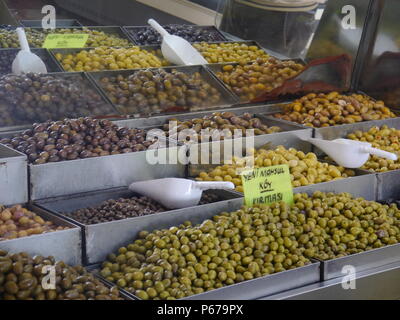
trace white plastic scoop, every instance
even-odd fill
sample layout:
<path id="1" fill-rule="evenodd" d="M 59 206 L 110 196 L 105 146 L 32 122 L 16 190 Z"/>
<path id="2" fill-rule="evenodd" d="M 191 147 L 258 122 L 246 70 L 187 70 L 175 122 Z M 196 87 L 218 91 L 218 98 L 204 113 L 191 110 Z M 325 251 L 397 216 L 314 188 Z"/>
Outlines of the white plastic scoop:
<path id="1" fill-rule="evenodd" d="M 371 143 L 357 141 L 346 139 L 338 139 L 331 141 L 319 139 L 311 138 L 306 140 L 307 141 L 313 144 L 323 151 L 339 165 L 348 168 L 359 168 L 363 166 L 368 160 L 370 155 L 373 155 L 395 161 L 399 158 L 396 154 L 384 151 L 376 148 L 372 148 Z"/>
<path id="2" fill-rule="evenodd" d="M 172 35 L 167 32 L 162 26 L 153 19 L 148 20 L 148 22 L 156 31 L 160 33 L 163 38 L 161 49 L 164 56 L 167 60 L 177 65 L 196 65 L 207 64 L 207 62 L 197 50 L 186 40 L 178 36 Z"/>
<path id="3" fill-rule="evenodd" d="M 12 64 L 12 73 L 16 74 L 29 73 L 29 72 L 36 73 L 47 73 L 47 69 L 45 63 L 35 54 L 31 52 L 26 36 L 25 32 L 23 28 L 17 28 L 16 30 L 18 37 L 21 49 L 18 53 L 14 60 Z"/>
<path id="4" fill-rule="evenodd" d="M 198 182 L 186 179 L 174 178 L 166 178 L 160 179 L 133 183 L 128 187 L 132 191 L 148 197 L 160 203 L 168 209 L 178 209 L 190 207 L 198 205 L 201 199 L 203 191 L 213 189 L 234 189 L 235 185 L 231 182 Z"/>

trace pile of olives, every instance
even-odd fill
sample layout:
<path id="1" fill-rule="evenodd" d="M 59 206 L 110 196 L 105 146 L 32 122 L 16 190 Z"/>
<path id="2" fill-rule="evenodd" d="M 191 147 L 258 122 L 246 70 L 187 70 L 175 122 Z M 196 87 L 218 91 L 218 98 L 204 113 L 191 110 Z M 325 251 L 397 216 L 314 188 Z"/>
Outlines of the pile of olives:
<path id="1" fill-rule="evenodd" d="M 124 114 L 136 114 L 147 115 L 155 113 L 164 113 L 189 110 L 193 111 L 205 109 L 217 106 L 221 100 L 221 95 L 217 89 L 213 87 L 204 80 L 199 72 L 191 74 L 187 74 L 175 69 L 170 70 L 166 69 L 148 69 L 135 72 L 128 76 L 120 74 L 112 77 L 105 77 L 99 80 L 99 84 L 103 88 L 110 99 Z"/>
<path id="2" fill-rule="evenodd" d="M 163 26 L 170 34 L 179 36 L 185 39 L 190 42 L 207 42 L 224 41 L 225 39 L 219 32 L 211 27 L 204 27 L 192 25 L 179 25 L 174 24 Z M 162 43 L 162 37 L 156 30 L 151 27 L 146 27 L 138 29 L 137 27 L 131 28 L 127 27 L 126 30 L 133 38 L 138 45 L 157 45 Z"/>
<path id="3" fill-rule="evenodd" d="M 255 61 L 259 58 L 267 59 L 269 56 L 265 51 L 258 46 L 244 43 L 231 42 L 221 43 L 210 43 L 203 42 L 192 44 L 203 56 L 209 63 L 229 63 L 236 62 L 244 64 L 253 61 Z"/>
<path id="4" fill-rule="evenodd" d="M 70 75 L 66 76 L 28 73 L 29 74 L 17 75 L 10 74 L 0 77 L 0 112 L 2 116 L 0 119 L 0 126 L 29 124 L 51 120 L 58 120 L 67 117 L 71 118 L 85 116 L 90 116 L 111 115 L 116 113 L 111 105 L 105 102 L 101 95 L 93 88 L 93 86 L 80 75 Z"/>
<path id="5" fill-rule="evenodd" d="M 95 207 L 91 207 L 77 210 L 71 213 L 65 213 L 64 215 L 77 221 L 87 225 L 107 222 L 148 215 L 165 211 L 167 210 L 162 205 L 147 197 L 134 197 L 126 199 L 108 200 Z"/>
<path id="6" fill-rule="evenodd" d="M 305 255 L 310 258 L 316 258 L 322 260 L 329 260 L 395 244 L 400 241 L 400 212 L 396 204 L 386 205 L 360 198 L 355 198 L 347 193 L 336 194 L 330 193 L 316 192 L 311 198 L 306 194 L 295 194 L 295 203 L 290 213 L 298 215 L 305 214 L 307 223 L 302 226 L 302 234 L 297 237 L 299 244 L 306 248 Z"/>
<path id="7" fill-rule="evenodd" d="M 55 53 L 55 57 L 62 65 L 65 71 L 69 72 L 114 70 L 123 69 L 136 69 L 156 67 L 160 67 L 170 65 L 170 63 L 164 59 L 160 51 L 161 50 L 150 50 L 152 51 L 143 50 L 136 46 L 129 48 L 97 47 L 89 50 L 82 50 L 76 53 L 67 54 L 59 53 Z"/>
<path id="8" fill-rule="evenodd" d="M 52 33 L 61 34 L 89 34 L 89 37 L 84 47 L 98 47 L 102 46 L 113 47 L 126 47 L 131 45 L 130 41 L 116 34 L 106 33 L 102 31 L 90 29 L 85 27 L 81 28 L 60 28 L 53 30 L 49 30 L 30 28 L 25 28 L 27 39 L 31 47 L 41 48 L 43 45 L 47 35 Z M 0 29 L 0 48 L 19 48 L 19 43 L 17 35 L 14 30 Z"/>
<path id="9" fill-rule="evenodd" d="M 0 249 L 0 300 L 122 300 L 118 287 L 107 288 L 103 283 L 81 266 L 72 267 L 61 261 L 56 261 L 54 257 L 32 256 L 24 252 L 12 254 Z M 50 271 L 45 269 L 53 266 L 55 270 L 56 280 L 56 285 L 55 289 L 45 289 L 42 284 L 44 277 L 48 275 Z"/>
<path id="10" fill-rule="evenodd" d="M 141 231 L 137 240 L 125 247 L 120 248 L 115 254 L 110 254 L 107 261 L 102 264 L 102 269 L 100 273 L 103 277 L 132 293 L 141 299 L 169 300 L 178 299 L 241 282 L 306 265 L 310 263 L 309 259 L 305 257 L 295 238 L 296 226 L 288 216 L 282 218 L 266 208 L 246 208 L 230 213 L 224 212 L 198 225 L 193 225 L 188 221 L 181 225 L 151 232 Z"/>
<path id="11" fill-rule="evenodd" d="M 221 71 L 217 72 L 216 74 L 234 93 L 240 97 L 241 101 L 248 102 L 253 100 L 264 93 L 269 92 L 283 84 L 287 80 L 296 76 L 304 69 L 303 65 L 290 60 L 286 61 L 281 61 L 272 57 L 268 59 L 259 58 L 254 62 L 246 64 L 228 65 L 221 66 Z"/>
<path id="12" fill-rule="evenodd" d="M 307 126 L 319 128 L 320 127 L 326 127 L 344 124 L 350 124 L 358 122 L 374 120 L 380 120 L 397 117 L 386 105 L 383 101 L 376 101 L 364 95 L 360 94 L 343 95 L 336 92 L 332 92 L 327 94 L 321 93 L 319 94 L 311 93 L 293 102 L 283 106 L 283 112 L 273 115 L 277 118 L 302 124 Z"/>
<path id="13" fill-rule="evenodd" d="M 400 159 L 400 130 L 394 128 L 390 128 L 386 125 L 380 127 L 373 127 L 366 132 L 358 130 L 350 134 L 346 137 L 349 139 L 370 143 L 374 147 L 386 151 L 397 154 Z M 392 170 L 396 170 L 400 169 L 400 160 L 395 160 L 397 161 L 381 158 L 375 155 L 371 155 L 370 159 L 366 162 L 362 168 L 363 169 L 376 172 L 384 172 Z"/>
<path id="14" fill-rule="evenodd" d="M 141 299 L 167 300 L 178 299 L 230 285 L 307 265 L 311 258 L 326 260 L 345 256 L 397 243 L 400 239 L 400 212 L 396 205 L 385 205 L 359 198 L 354 198 L 345 192 L 340 194 L 317 192 L 310 196 L 303 194 L 295 194 L 292 207 L 282 202 L 264 206 L 244 207 L 237 211 L 228 213 L 224 212 L 198 225 L 193 225 L 189 222 L 167 229 L 139 232 L 137 240 L 107 257 L 109 259 L 102 264 L 101 276 L 134 294 Z"/>
<path id="15" fill-rule="evenodd" d="M 203 118 L 198 118 L 186 120 L 179 120 L 175 118 L 169 119 L 167 124 L 164 125 L 163 129 L 169 138 L 184 142 L 189 141 L 197 143 L 198 142 L 206 142 L 233 138 L 237 137 L 246 136 L 248 132 L 247 130 L 251 130 L 254 136 L 280 132 L 281 128 L 274 126 L 269 127 L 263 123 L 261 119 L 254 117 L 248 113 L 241 115 L 237 115 L 231 112 L 215 112 L 208 116 L 204 116 Z M 180 133 L 185 133 L 185 140 L 181 141 Z"/>
<path id="16" fill-rule="evenodd" d="M 142 151 L 146 150 L 152 145 L 158 142 L 153 138 L 146 139 L 146 133 L 140 129 L 131 129 L 119 127 L 108 120 L 103 119 L 101 120 L 89 118 L 79 118 L 77 119 L 65 119 L 62 121 L 39 123 L 34 124 L 31 128 L 26 130 L 21 133 L 15 134 L 13 138 L 5 138 L 0 140 L 0 143 L 26 154 L 30 163 L 39 164 L 97 157 Z"/>
<path id="17" fill-rule="evenodd" d="M 291 177 L 293 188 L 315 184 L 355 176 L 355 172 L 352 170 L 322 162 L 320 162 L 315 154 L 310 152 L 306 154 L 293 148 L 286 149 L 284 146 L 279 146 L 273 150 L 261 149 L 248 152 L 254 155 L 254 168 L 266 167 L 285 164 L 289 166 Z M 235 191 L 243 192 L 241 176 L 241 170 L 246 166 L 247 158 L 232 158 L 232 164 L 225 164 L 217 167 L 208 172 L 201 172 L 195 180 L 202 181 L 230 181 L 234 183 L 236 187 Z"/>
<path id="18" fill-rule="evenodd" d="M 33 212 L 19 205 L 14 206 L 10 208 L 6 208 L 0 205 L 0 241 L 4 240 L 8 240 L 39 234 L 63 230 L 69 228 L 54 225 L 51 221 L 46 221 L 41 217 Z"/>
<path id="19" fill-rule="evenodd" d="M 19 51 L 19 49 L 10 49 L 8 50 L 2 50 L 0 56 L 0 76 L 3 75 L 12 73 L 11 67 L 14 60 L 16 56 Z M 54 62 L 50 60 L 52 59 L 50 57 L 45 51 L 38 49 L 33 49 L 32 52 L 40 57 L 45 64 L 48 72 L 57 72 L 61 71 L 60 68 L 56 67 Z"/>

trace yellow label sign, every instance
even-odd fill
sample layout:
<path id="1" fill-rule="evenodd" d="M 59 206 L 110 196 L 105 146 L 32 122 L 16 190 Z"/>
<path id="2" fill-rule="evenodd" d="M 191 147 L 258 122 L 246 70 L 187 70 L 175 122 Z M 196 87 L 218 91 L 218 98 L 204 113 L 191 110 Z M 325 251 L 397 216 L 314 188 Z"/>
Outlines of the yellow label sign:
<path id="1" fill-rule="evenodd" d="M 245 204 L 248 206 L 260 205 L 265 204 L 269 204 L 282 201 L 289 204 L 293 204 L 293 189 L 288 165 L 277 165 L 279 166 L 274 166 L 249 170 L 242 172 L 241 178 L 242 177 L 245 199 Z"/>
<path id="2" fill-rule="evenodd" d="M 83 48 L 88 40 L 89 34 L 48 34 L 43 45 L 43 48 L 51 49 L 52 48 Z"/>

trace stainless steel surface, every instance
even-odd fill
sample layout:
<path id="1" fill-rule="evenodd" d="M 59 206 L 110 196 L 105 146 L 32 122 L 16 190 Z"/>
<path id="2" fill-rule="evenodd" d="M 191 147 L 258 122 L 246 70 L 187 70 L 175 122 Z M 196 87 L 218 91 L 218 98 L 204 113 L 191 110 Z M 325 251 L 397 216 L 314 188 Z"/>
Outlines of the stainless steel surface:
<path id="1" fill-rule="evenodd" d="M 82 26 L 78 20 L 70 19 L 57 19 L 56 22 L 56 28 L 73 27 L 82 27 Z M 21 20 L 20 23 L 25 27 L 30 27 L 41 28 L 42 26 L 42 20 Z"/>
<path id="2" fill-rule="evenodd" d="M 273 119 L 278 120 L 278 118 L 275 118 L 272 114 L 279 113 L 282 111 L 282 107 L 288 103 L 282 103 L 280 104 L 276 104 L 277 111 L 274 110 L 274 112 L 270 112 L 263 114 L 265 117 L 272 120 Z M 285 120 L 283 119 L 279 119 L 279 121 L 288 125 L 296 125 L 298 128 L 303 129 L 309 129 L 314 130 L 314 128 L 308 127 L 304 125 L 294 122 Z"/>
<path id="3" fill-rule="evenodd" d="M 151 27 L 149 26 L 123 26 L 122 28 L 135 44 L 140 45 L 137 34 L 139 31 L 151 29 Z M 215 33 L 216 37 L 215 41 L 227 41 L 227 40 L 223 34 L 214 26 L 208 26 L 190 25 L 190 27 L 193 27 L 195 31 L 200 30 L 207 30 L 211 32 Z"/>
<path id="4" fill-rule="evenodd" d="M 388 246 L 352 255 L 327 261 L 321 261 L 321 280 L 330 280 L 339 277 L 343 277 L 343 271 L 345 266 L 351 266 L 355 268 L 356 272 L 360 272 L 387 265 L 392 264 L 390 263 L 400 262 L 400 244 L 396 244 L 394 245 Z"/>
<path id="5" fill-rule="evenodd" d="M 38 165 L 29 165 L 30 173 L 30 184 L 31 200 L 36 200 L 105 189 L 127 186 L 134 181 L 147 180 L 166 177 L 183 177 L 185 174 L 185 166 L 181 164 L 150 164 L 147 160 L 151 158 L 167 159 L 169 163 L 169 160 L 175 159 L 179 149 L 184 147 L 174 147 L 140 152 L 115 155 L 87 159 L 83 159 Z M 180 152 L 186 152 L 182 148 Z"/>
<path id="6" fill-rule="evenodd" d="M 115 118 L 119 118 L 118 111 L 114 107 L 109 101 L 108 99 L 97 86 L 93 81 L 86 73 L 82 72 L 56 72 L 48 74 L 56 78 L 64 78 L 69 79 L 72 81 L 76 81 L 81 80 L 84 85 L 83 90 L 91 89 L 99 95 L 107 110 L 107 114 L 103 114 L 99 115 L 93 114 L 87 116 L 98 117 Z M 25 124 L 20 124 L 18 125 L 0 128 L 0 133 L 4 132 L 6 133 L 13 132 L 17 132 L 24 129 L 31 127 L 32 124 L 27 123 Z M 10 136 L 7 134 L 1 136 L 3 137 Z M 54 57 L 54 63 L 58 63 Z M 35 121 L 40 122 L 39 118 Z M 80 115 L 85 116 L 84 113 Z M 52 119 L 55 120 L 61 120 L 59 119 Z"/>
<path id="7" fill-rule="evenodd" d="M 392 200 L 400 200 L 400 170 L 395 170 L 383 173 L 379 173 L 375 176 L 377 176 L 378 188 L 377 201 Z"/>
<path id="8" fill-rule="evenodd" d="M 15 253 L 20 252 L 26 252 L 32 255 L 53 256 L 58 260 L 62 260 L 71 265 L 78 265 L 82 263 L 82 252 L 81 231 L 79 227 L 67 221 L 49 213 L 42 209 L 35 206 L 28 206 L 28 208 L 46 220 L 51 221 L 60 226 L 70 227 L 71 229 L 64 230 L 10 240 L 0 241 L 0 249 Z"/>
<path id="9" fill-rule="evenodd" d="M 263 277 L 225 287 L 189 297 L 181 300 L 253 300 L 268 295 L 288 290 L 287 288 L 296 288 L 305 286 L 305 285 L 319 282 L 319 263 L 312 263 L 310 265 L 286 271 L 281 272 Z"/>
<path id="10" fill-rule="evenodd" d="M 82 227 L 84 240 L 84 260 L 85 264 L 91 264 L 100 262 L 105 259 L 107 253 L 113 252 L 123 245 L 122 243 L 134 239 L 129 235 L 132 231 L 134 235 L 149 224 L 154 228 L 158 228 L 157 222 L 160 216 L 164 217 L 173 214 L 176 210 L 172 210 L 147 216 L 131 218 L 122 220 L 92 225 L 85 225 L 64 215 L 80 209 L 98 205 L 105 200 L 116 199 L 123 197 L 139 196 L 125 188 L 118 189 L 106 190 L 98 192 L 93 192 L 64 197 L 60 197 L 36 202 L 37 205 Z M 216 190 L 212 192 L 218 195 L 223 203 L 235 199 L 239 208 L 243 201 L 239 195 L 226 191 Z M 180 211 L 184 211 L 187 218 L 189 217 L 192 208 L 188 208 Z M 207 210 L 209 204 L 195 207 Z M 110 231 L 114 234 L 110 242 Z"/>
<path id="11" fill-rule="evenodd" d="M 400 280 L 400 263 L 397 262 L 389 265 L 362 272 L 356 273 L 355 289 L 344 290 L 342 283 L 349 284 L 349 278 L 337 278 L 332 280 L 326 281 L 278 294 L 262 298 L 260 300 L 400 300 L 400 287 L 398 284 Z"/>
<path id="12" fill-rule="evenodd" d="M 23 154 L 20 153 L 0 144 L 0 205 L 10 205 L 22 203 L 26 203 L 28 200 L 28 178 L 27 157 Z"/>
<path id="13" fill-rule="evenodd" d="M 190 75 L 196 72 L 199 72 L 203 80 L 205 81 L 213 87 L 218 90 L 221 95 L 221 101 L 217 104 L 213 106 L 209 106 L 202 108 L 198 110 L 195 108 L 191 108 L 187 110 L 182 109 L 181 112 L 185 112 L 200 111 L 216 109 L 221 108 L 227 108 L 233 105 L 238 103 L 237 97 L 233 95 L 230 91 L 225 88 L 220 82 L 208 69 L 203 66 L 172 66 L 174 67 L 153 68 L 149 68 L 149 70 L 155 70 L 162 69 L 168 71 L 174 69 L 184 73 Z M 100 80 L 104 77 L 110 77 L 119 75 L 128 76 L 138 71 L 128 70 L 121 70 L 117 71 L 113 71 L 91 72 L 87 74 L 91 77 L 105 96 L 108 96 L 107 93 L 101 85 Z M 151 112 L 138 112 L 131 115 L 137 117 L 142 116 L 147 117 L 153 115 Z M 125 114 L 127 114 L 124 110 L 125 106 L 115 105 L 115 108 Z M 174 113 L 173 111 L 168 113 Z"/>
<path id="14" fill-rule="evenodd" d="M 374 1 L 374 16 L 372 29 L 369 33 L 369 38 L 362 53 L 364 58 L 360 61 L 362 69 L 360 72 L 358 87 L 363 90 L 375 98 L 384 100 L 387 105 L 393 108 L 400 108 L 400 31 L 398 27 L 398 13 L 400 9 L 400 5 L 399 1 L 393 0 L 378 0 Z"/>

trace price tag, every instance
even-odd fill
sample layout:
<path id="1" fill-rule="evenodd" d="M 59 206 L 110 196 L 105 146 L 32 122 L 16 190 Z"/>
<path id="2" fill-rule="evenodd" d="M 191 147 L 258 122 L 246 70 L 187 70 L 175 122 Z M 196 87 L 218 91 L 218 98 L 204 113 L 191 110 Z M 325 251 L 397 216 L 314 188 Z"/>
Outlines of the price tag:
<path id="1" fill-rule="evenodd" d="M 243 184 L 245 199 L 245 204 L 248 206 L 260 205 L 265 204 L 269 204 L 282 201 L 288 204 L 293 204 L 293 189 L 288 165 L 277 165 L 279 166 L 274 166 L 243 171 L 241 176 Z"/>
<path id="2" fill-rule="evenodd" d="M 83 48 L 88 40 L 89 34 L 48 34 L 43 45 L 43 48 L 51 49 L 52 48 Z"/>

